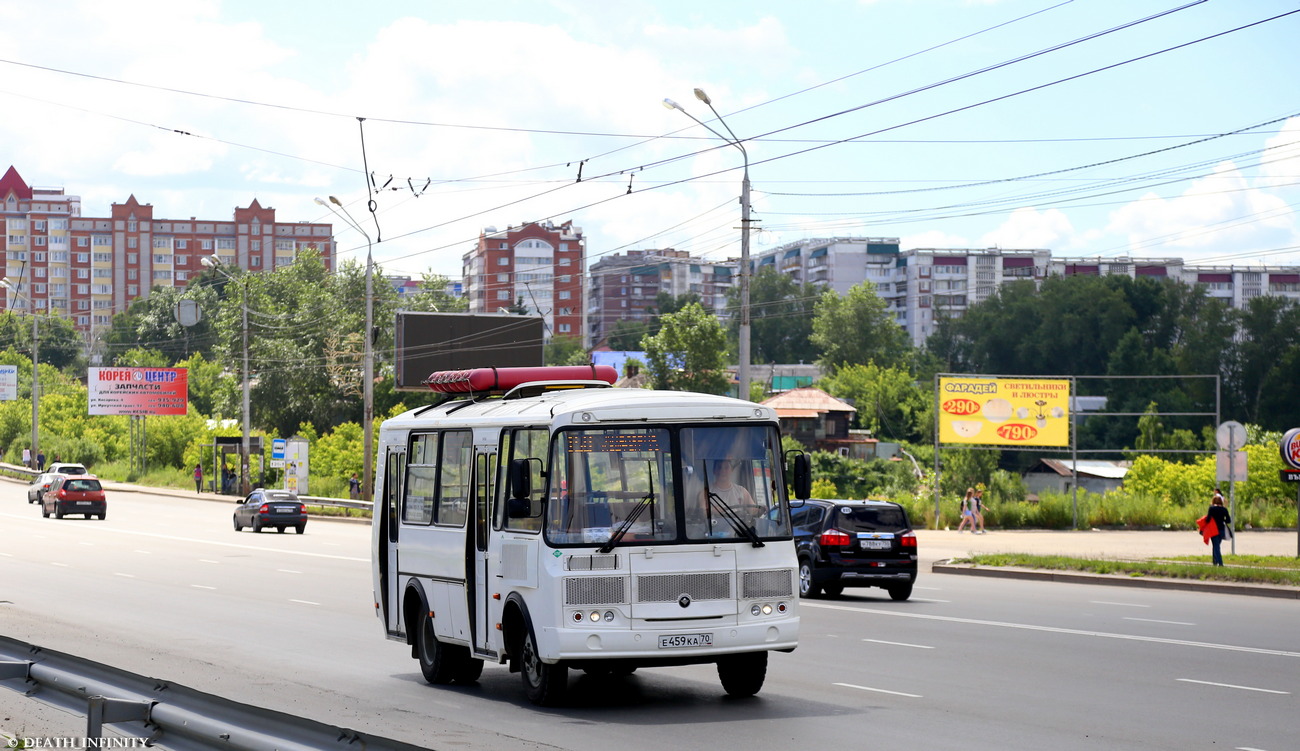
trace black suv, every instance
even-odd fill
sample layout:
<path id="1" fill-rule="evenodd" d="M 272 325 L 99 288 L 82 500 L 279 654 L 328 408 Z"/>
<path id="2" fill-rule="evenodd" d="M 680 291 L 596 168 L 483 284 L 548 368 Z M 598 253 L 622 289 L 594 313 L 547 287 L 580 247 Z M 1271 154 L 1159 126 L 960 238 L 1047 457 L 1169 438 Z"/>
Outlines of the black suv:
<path id="1" fill-rule="evenodd" d="M 811 499 L 791 509 L 798 560 L 801 598 L 815 596 L 822 592 L 838 597 L 845 587 L 881 587 L 887 590 L 893 600 L 906 600 L 910 597 L 917 574 L 917 539 L 904 509 L 899 504 L 884 501 Z"/>

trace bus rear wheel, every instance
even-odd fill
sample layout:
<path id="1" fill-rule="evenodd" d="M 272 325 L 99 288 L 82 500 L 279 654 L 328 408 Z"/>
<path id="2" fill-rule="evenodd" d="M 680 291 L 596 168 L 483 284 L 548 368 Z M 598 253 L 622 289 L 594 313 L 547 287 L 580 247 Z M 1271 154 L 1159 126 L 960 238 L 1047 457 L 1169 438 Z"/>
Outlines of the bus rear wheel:
<path id="1" fill-rule="evenodd" d="M 768 657 L 768 652 L 761 652 L 731 655 L 720 658 L 717 663 L 717 670 L 724 689 L 728 695 L 736 697 L 749 697 L 758 693 L 764 684 Z"/>
<path id="2" fill-rule="evenodd" d="M 520 658 L 521 673 L 528 699 L 537 706 L 549 707 L 558 706 L 562 703 L 567 689 L 568 675 L 568 667 L 561 664 L 547 664 L 541 660 L 531 628 L 527 628 L 523 636 Z"/>

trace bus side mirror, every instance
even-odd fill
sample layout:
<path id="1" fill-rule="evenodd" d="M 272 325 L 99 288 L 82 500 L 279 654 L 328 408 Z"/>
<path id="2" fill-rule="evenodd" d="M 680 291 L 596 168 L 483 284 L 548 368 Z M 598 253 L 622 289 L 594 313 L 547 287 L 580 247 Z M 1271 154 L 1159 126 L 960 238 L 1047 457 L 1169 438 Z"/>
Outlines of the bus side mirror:
<path id="1" fill-rule="evenodd" d="M 531 481 L 531 473 L 528 459 L 513 459 L 509 465 L 509 484 L 511 500 L 528 500 L 532 494 Z"/>
<path id="2" fill-rule="evenodd" d="M 792 474 L 793 478 L 793 490 L 796 499 L 808 499 L 811 495 L 811 463 L 807 454 L 799 453 L 794 458 Z"/>
<path id="3" fill-rule="evenodd" d="M 507 500 L 506 510 L 508 518 L 513 519 L 529 518 L 533 516 L 532 511 L 532 502 L 526 498 L 511 498 Z"/>

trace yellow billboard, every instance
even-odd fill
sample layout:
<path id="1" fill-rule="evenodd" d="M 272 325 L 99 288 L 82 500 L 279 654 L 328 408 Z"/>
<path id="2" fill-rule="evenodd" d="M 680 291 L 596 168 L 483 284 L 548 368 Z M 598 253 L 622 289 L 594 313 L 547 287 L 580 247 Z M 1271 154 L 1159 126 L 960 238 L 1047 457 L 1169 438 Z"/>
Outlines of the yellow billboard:
<path id="1" fill-rule="evenodd" d="M 1069 446 L 1069 415 L 1070 381 L 1062 379 L 1018 378 L 941 377 L 939 381 L 938 407 L 940 443 L 961 444 L 1027 446 Z"/>

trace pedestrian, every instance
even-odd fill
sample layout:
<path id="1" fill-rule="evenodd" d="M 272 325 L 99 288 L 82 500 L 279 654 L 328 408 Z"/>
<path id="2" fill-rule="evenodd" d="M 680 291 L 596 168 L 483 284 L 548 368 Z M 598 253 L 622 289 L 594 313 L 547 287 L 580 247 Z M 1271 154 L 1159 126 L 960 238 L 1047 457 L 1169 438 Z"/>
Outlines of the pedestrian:
<path id="1" fill-rule="evenodd" d="M 349 480 L 349 486 L 350 498 L 354 500 L 360 499 L 360 483 L 356 472 L 353 472 Z"/>
<path id="2" fill-rule="evenodd" d="M 1219 488 L 1216 487 L 1206 516 L 1216 524 L 1217 528 L 1216 533 L 1210 537 L 1212 548 L 1212 564 L 1220 567 L 1224 565 L 1221 553 L 1221 544 L 1225 537 L 1231 536 L 1231 518 L 1224 504 L 1224 500 Z"/>
<path id="3" fill-rule="evenodd" d="M 960 503 L 960 520 L 957 532 L 962 532 L 969 522 L 971 532 L 974 533 L 975 529 L 974 520 L 971 510 L 974 494 L 974 488 L 968 488 Z"/>
<path id="4" fill-rule="evenodd" d="M 985 534 L 984 504 L 982 500 L 983 488 L 977 487 L 974 492 L 971 509 L 974 520 L 978 525 L 979 529 L 975 530 L 973 524 L 972 531 L 973 534 Z"/>
<path id="5" fill-rule="evenodd" d="M 32 452 L 30 447 L 28 447 L 23 449 L 22 458 L 22 465 L 27 468 L 32 468 Z"/>
<path id="6" fill-rule="evenodd" d="M 43 472 L 45 467 L 46 457 L 42 450 L 38 452 L 36 459 L 37 463 L 37 472 Z"/>
<path id="7" fill-rule="evenodd" d="M 201 463 L 196 463 L 193 473 L 193 478 L 195 482 L 196 493 L 201 493 L 203 475 L 201 465 Z"/>

